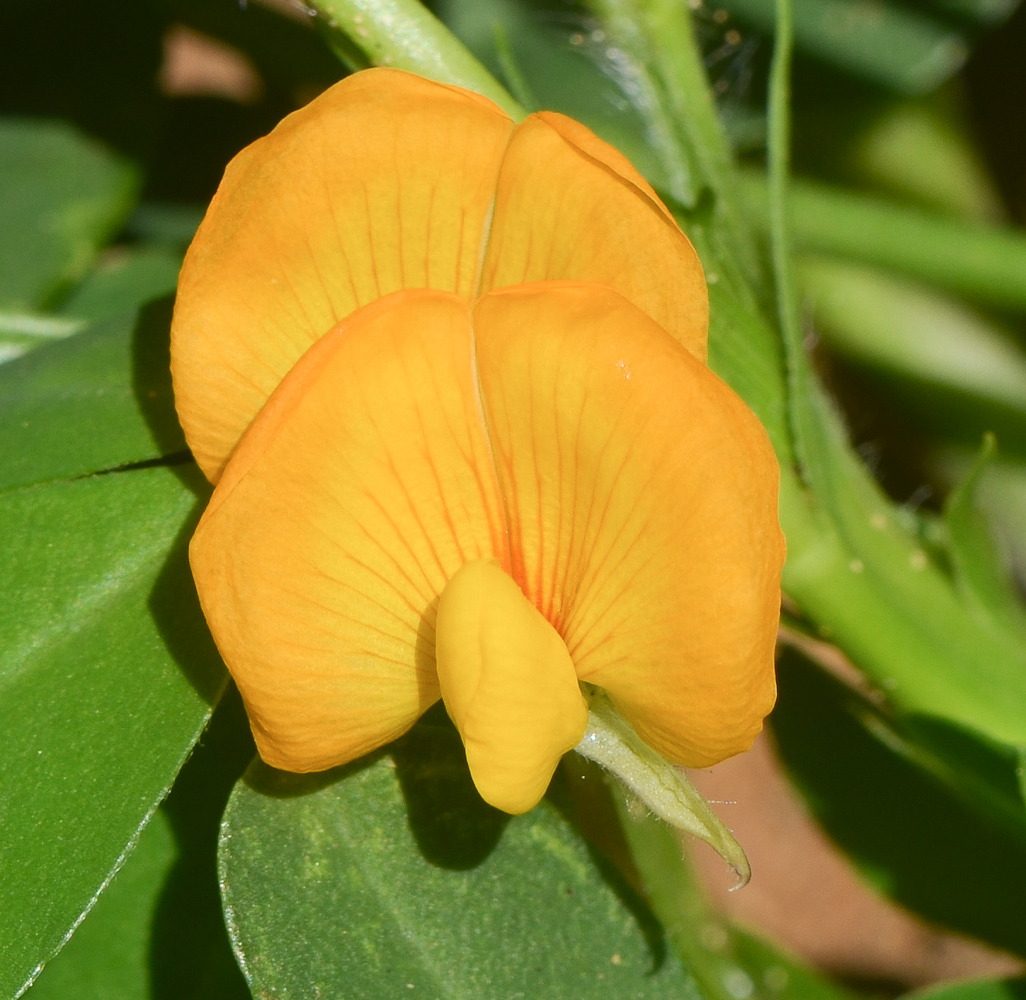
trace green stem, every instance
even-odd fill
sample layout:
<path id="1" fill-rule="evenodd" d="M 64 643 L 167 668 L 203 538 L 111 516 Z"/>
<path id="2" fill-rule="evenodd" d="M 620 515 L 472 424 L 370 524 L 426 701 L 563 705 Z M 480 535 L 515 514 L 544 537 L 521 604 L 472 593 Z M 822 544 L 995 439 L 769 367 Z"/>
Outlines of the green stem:
<path id="1" fill-rule="evenodd" d="M 619 789 L 611 788 L 613 801 L 648 901 L 679 957 L 700 983 L 702 995 L 710 1000 L 736 1000 L 740 995 L 751 1000 L 854 1000 L 854 995 L 796 963 L 774 947 L 731 925 L 711 904 L 675 832 L 650 815 L 637 815 Z"/>
<path id="2" fill-rule="evenodd" d="M 619 789 L 612 790 L 613 801 L 633 859 L 642 880 L 647 899 L 677 954 L 699 980 L 708 1000 L 736 1000 L 724 980 L 724 971 L 738 969 L 737 963 L 732 961 L 730 933 L 709 903 L 684 852 L 684 846 L 673 830 L 650 815 L 639 816 Z M 724 948 L 713 949 L 703 942 L 696 929 L 717 932 L 717 938 L 722 937 Z"/>
<path id="3" fill-rule="evenodd" d="M 777 318 L 783 341 L 787 366 L 789 412 L 795 454 L 801 470 L 808 475 L 810 464 L 815 463 L 816 428 L 807 426 L 809 419 L 815 420 L 806 403 L 814 389 L 804 346 L 799 314 L 797 292 L 792 271 L 792 248 L 790 239 L 788 206 L 791 132 L 790 123 L 790 77 L 793 48 L 793 20 L 790 0 L 776 0 L 776 30 L 769 85 L 767 167 L 769 232 Z"/>
<path id="4" fill-rule="evenodd" d="M 370 64 L 406 70 L 436 81 L 460 86 L 486 96 L 518 121 L 526 115 L 525 111 L 448 29 L 417 0 L 311 0 L 311 6 L 322 17 L 322 24 L 343 60 L 351 65 L 359 59 L 354 57 L 354 46 Z"/>
<path id="5" fill-rule="evenodd" d="M 791 0 L 776 0 L 776 37 L 771 66 L 768 120 L 768 172 L 769 228 L 778 320 L 793 367 L 797 369 L 797 359 L 804 353 L 797 307 L 797 298 L 791 268 L 792 251 L 789 232 L 788 193 L 790 162 L 790 71 L 793 49 Z"/>
<path id="6" fill-rule="evenodd" d="M 858 466 L 859 478 L 845 478 L 846 470 L 836 467 L 830 470 L 839 498 L 827 497 L 821 506 L 812 500 L 791 469 L 782 470 L 780 514 L 788 542 L 788 557 L 783 576 L 783 587 L 816 626 L 820 636 L 838 645 L 878 685 L 888 707 L 901 713 L 938 716 L 1010 746 L 1026 746 L 1026 651 L 1019 632 L 981 625 L 954 587 L 951 580 L 901 528 L 890 505 Z M 847 504 L 840 518 L 823 508 L 837 507 Z"/>

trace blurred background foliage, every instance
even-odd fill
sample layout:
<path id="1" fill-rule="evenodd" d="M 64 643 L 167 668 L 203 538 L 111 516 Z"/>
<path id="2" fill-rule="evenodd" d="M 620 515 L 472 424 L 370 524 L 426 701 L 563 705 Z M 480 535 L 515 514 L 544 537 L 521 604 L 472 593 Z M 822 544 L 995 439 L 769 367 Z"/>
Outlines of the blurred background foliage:
<path id="1" fill-rule="evenodd" d="M 1026 52 L 1026 9 L 1004 0 L 795 0 L 797 58 L 793 77 L 793 224 L 806 341 L 817 370 L 841 406 L 855 446 L 932 557 L 944 558 L 942 515 L 966 507 L 956 486 L 974 466 L 973 494 L 997 540 L 1001 562 L 1021 585 L 1026 581 Z M 62 512 L 82 473 L 128 468 L 167 478 L 168 505 L 186 512 L 202 500 L 171 413 L 166 374 L 167 303 L 185 249 L 231 155 L 344 74 L 330 27 L 291 0 L 1 0 L 0 22 L 0 450 L 7 531 L 35 532 L 32 510 L 54 510 L 53 530 L 67 531 Z M 60 900 L 26 916 L 0 889 L 0 996 L 15 996 L 66 936 L 133 843 L 125 867 L 27 995 L 84 998 L 230 998 L 250 995 L 235 957 L 271 996 L 314 996 L 301 976 L 311 963 L 281 933 L 285 917 L 313 927 L 338 900 L 295 892 L 310 864 L 347 872 L 365 831 L 333 845 L 282 837 L 303 802 L 305 823 L 327 823 L 342 810 L 418 810 L 402 771 L 410 748 L 335 785 L 259 797 L 268 777 L 237 783 L 253 756 L 241 706 L 229 692 L 197 750 L 174 780 L 191 736 L 150 766 L 144 799 L 82 863 L 82 885 L 70 894 L 58 873 L 31 890 Z M 973 938 L 993 949 L 966 969 L 993 973 L 975 984 L 938 985 L 922 995 L 941 1000 L 1022 1000 L 1026 931 L 1026 811 L 1022 757 L 929 718 L 893 718 L 878 690 L 790 608 L 791 641 L 780 661 L 780 702 L 770 721 L 774 747 L 804 806 L 875 892 L 932 926 Z M 485 856 L 506 879 L 528 862 L 613 915 L 592 925 L 595 941 L 652 956 L 652 970 L 610 995 L 817 998 L 896 995 L 922 983 L 922 977 L 834 963 L 843 983 L 810 969 L 724 916 L 668 831 L 638 817 L 596 776 L 572 761 L 543 810 L 507 835 L 479 810 L 444 752 L 445 728 L 437 718 L 415 732 L 439 764 L 443 798 L 475 833 L 442 863 L 424 846 L 435 833 L 410 821 L 421 846 L 381 844 L 378 859 L 432 896 L 436 868 L 477 871 Z M 552 0 L 435 0 L 431 9 L 526 108 L 552 108 L 577 117 L 626 153 L 670 203 L 692 204 L 686 172 L 658 127 L 647 80 L 611 40 L 604 17 L 617 6 Z M 746 214 L 766 231 L 765 111 L 774 19 L 773 0 L 690 1 L 692 14 L 721 121 L 741 168 Z M 597 981 L 562 980 L 539 956 L 537 973 L 437 987 L 439 996 L 547 995 L 596 995 Z M 29 825 L 8 799 L 0 826 L 11 859 L 40 864 L 46 809 Z M 175 704 L 180 732 L 196 734 L 217 702 L 218 667 Z M 392 996 L 403 984 L 333 982 L 328 970 L 324 996 Z M 400 966 L 410 940 L 365 938 L 353 948 Z M 484 949 L 514 949 L 499 915 L 480 911 Z M 204 641 L 194 610 L 160 632 L 199 648 Z M 4 565 L 12 579 L 39 555 L 28 540 Z M 23 781 L 12 725 L 5 781 Z M 380 899 L 354 917 L 366 928 L 382 922 Z M 996 457 L 976 463 L 985 433 L 997 438 Z M 418 948 L 441 948 L 428 916 Z M 244 915 L 225 931 L 218 880 L 230 912 Z M 0 696 L 16 707 L 15 689 L 0 670 Z M 103 822 L 108 803 L 100 800 L 82 823 Z M 546 854 L 519 856 L 517 845 L 544 843 Z M 616 928 L 639 912 L 629 945 Z M 41 669 L 29 699 L 54 683 Z M 178 564 L 155 561 L 158 583 Z M 170 795 L 147 826 L 145 821 L 173 780 Z M 29 487 L 42 501 L 16 507 Z M 21 625 L 0 622 L 9 643 Z M 232 854 L 231 834 L 251 845 Z"/>

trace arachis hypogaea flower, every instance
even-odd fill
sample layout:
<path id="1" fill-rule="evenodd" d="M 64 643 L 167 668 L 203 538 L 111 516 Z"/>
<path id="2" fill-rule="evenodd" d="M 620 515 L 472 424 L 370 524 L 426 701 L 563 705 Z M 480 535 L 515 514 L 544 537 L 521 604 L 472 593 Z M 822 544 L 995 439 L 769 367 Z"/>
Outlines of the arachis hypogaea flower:
<path id="1" fill-rule="evenodd" d="M 260 753 L 271 765 L 301 772 L 353 760 L 401 735 L 441 695 L 463 738 L 474 780 L 485 799 L 510 812 L 524 812 L 541 797 L 559 758 L 580 740 L 588 716 L 579 681 L 601 687 L 647 743 L 672 762 L 705 766 L 748 747 L 774 700 L 773 657 L 783 545 L 776 517 L 777 468 L 766 434 L 745 405 L 705 365 L 707 301 L 701 264 L 656 194 L 621 155 L 569 118 L 543 112 L 517 124 L 481 96 L 396 71 L 373 69 L 342 81 L 233 159 L 185 261 L 173 326 L 172 363 L 178 409 L 193 453 L 216 489 L 191 545 L 191 561 L 206 619 L 244 698 Z"/>

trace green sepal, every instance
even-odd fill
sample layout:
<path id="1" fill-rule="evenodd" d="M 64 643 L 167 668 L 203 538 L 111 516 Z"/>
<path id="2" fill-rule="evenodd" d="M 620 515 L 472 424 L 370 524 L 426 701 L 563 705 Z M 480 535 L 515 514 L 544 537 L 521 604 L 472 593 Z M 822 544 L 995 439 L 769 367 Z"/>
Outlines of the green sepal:
<path id="1" fill-rule="evenodd" d="M 597 693 L 591 697 L 587 731 L 575 750 L 578 754 L 597 763 L 612 774 L 657 817 L 676 829 L 694 835 L 714 848 L 738 876 L 737 888 L 744 886 L 751 879 L 751 867 L 741 846 L 681 768 L 667 761 L 642 741 L 627 721 L 619 714 L 605 695 Z"/>

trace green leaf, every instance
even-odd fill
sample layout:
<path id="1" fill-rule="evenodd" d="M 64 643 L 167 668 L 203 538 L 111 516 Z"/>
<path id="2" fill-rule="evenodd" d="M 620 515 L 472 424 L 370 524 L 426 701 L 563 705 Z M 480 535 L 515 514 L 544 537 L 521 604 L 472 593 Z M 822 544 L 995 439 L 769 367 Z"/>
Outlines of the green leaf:
<path id="1" fill-rule="evenodd" d="M 146 1000 L 150 995 L 148 952 L 153 911 L 158 904 L 162 885 L 174 863 L 176 850 L 173 833 L 166 815 L 159 810 L 142 831 L 137 844 L 123 867 L 114 877 L 69 942 L 44 970 L 27 994 L 30 1000 L 129 1000 Z"/>
<path id="2" fill-rule="evenodd" d="M 1021 899 L 1026 895 L 1026 819 L 1017 779 L 1015 756 L 973 740 L 972 734 L 934 731 L 925 752 L 934 753 L 947 740 L 946 762 L 960 771 L 954 779 L 977 784 L 975 802 L 923 768 L 914 743 L 892 738 L 886 727 L 864 725 L 872 720 L 853 693 L 789 651 L 780 661 L 778 704 L 773 715 L 773 729 L 782 759 L 818 820 L 878 889 L 924 917 L 1021 955 L 1026 953 L 1026 924 L 1022 919 Z M 1003 818 L 983 807 L 984 800 L 1001 797 L 1009 804 Z M 1014 833 L 1010 821 L 1018 808 L 1018 831 Z"/>
<path id="3" fill-rule="evenodd" d="M 983 622 L 1011 630 L 1019 630 L 1026 642 L 1026 615 L 1019 597 L 1013 590 L 1008 568 L 1002 564 L 991 529 L 977 502 L 977 494 L 981 476 L 996 454 L 996 442 L 993 435 L 987 434 L 977 461 L 960 484 L 949 496 L 944 508 L 944 517 L 956 580 L 966 600 Z"/>
<path id="4" fill-rule="evenodd" d="M 1026 464 L 1020 459 L 1009 457 L 1005 448 L 1002 453 L 981 472 L 975 496 L 976 502 L 992 527 L 1001 550 L 1007 556 L 1016 576 L 1021 576 L 1026 570 Z M 938 481 L 956 487 L 972 468 L 979 454 L 964 447 L 938 447 L 931 457 L 929 468 Z"/>
<path id="5" fill-rule="evenodd" d="M 1026 235 L 1014 228 L 967 222 L 882 199 L 853 193 L 829 185 L 803 180 L 791 185 L 790 207 L 795 243 L 798 248 L 842 257 L 906 274 L 982 303 L 1021 312 L 1026 310 Z M 768 216 L 765 179 L 759 172 L 743 174 L 745 200 L 751 209 L 752 221 L 766 227 Z"/>
<path id="6" fill-rule="evenodd" d="M 785 381 L 783 352 L 773 330 L 754 309 L 749 308 L 734 295 L 728 283 L 717 280 L 709 286 L 710 310 L 709 367 L 731 385 L 758 416 L 770 437 L 779 460 L 784 464 L 791 455 L 791 438 L 783 386 Z"/>
<path id="7" fill-rule="evenodd" d="M 814 461 L 806 464 L 817 498 L 837 525 L 834 537 L 825 530 L 803 536 L 788 478 L 782 476 L 781 519 L 788 534 L 789 549 L 783 584 L 824 636 L 833 640 L 884 691 L 887 704 L 896 712 L 937 717 L 1013 748 L 1026 744 L 1026 648 L 1018 631 L 981 626 L 942 564 L 933 561 L 917 536 L 906 531 L 900 516 L 847 447 L 840 419 L 818 385 L 812 384 L 803 416 Z"/>
<path id="8" fill-rule="evenodd" d="M 131 166 L 63 123 L 0 118 L 0 166 L 4 179 L 0 194 L 0 309 L 31 309 L 44 307 L 57 292 L 86 272 L 96 253 L 124 220 L 134 199 L 136 180 Z"/>
<path id="9" fill-rule="evenodd" d="M 762 996 L 779 1000 L 852 1000 L 861 995 L 849 991 L 812 968 L 807 967 L 769 943 L 739 928 L 733 927 L 730 939 L 736 960 L 748 973 L 751 980 Z M 720 980 L 727 989 L 728 1000 L 736 1000 L 739 991 L 733 981 L 724 978 Z"/>
<path id="10" fill-rule="evenodd" d="M 17 312 L 0 312 L 0 363 L 15 359 L 44 344 L 62 340 L 82 330 L 86 325 L 85 321 L 48 314 Z"/>
<path id="11" fill-rule="evenodd" d="M 233 956 L 222 917 L 216 879 L 216 841 L 221 816 L 234 783 L 253 755 L 253 746 L 241 700 L 230 687 L 196 749 L 180 773 L 169 796 L 142 833 L 133 852 L 61 952 L 48 964 L 27 995 L 33 1000 L 64 1000 L 154 1000 L 172 996 L 177 1000 L 248 1000 L 250 995 Z"/>
<path id="12" fill-rule="evenodd" d="M 885 2 L 863 9 L 844 0 L 796 0 L 794 10 L 796 42 L 800 50 L 876 84 L 907 94 L 927 93 L 961 68 L 968 54 L 968 47 L 961 35 L 942 21 L 907 6 Z M 767 33 L 775 31 L 775 8 L 772 0 L 726 0 L 724 7 L 745 23 Z"/>
<path id="13" fill-rule="evenodd" d="M 216 877 L 216 847 L 219 823 L 233 785 L 253 756 L 253 745 L 240 697 L 230 687 L 191 757 L 180 773 L 169 796 L 142 833 L 136 848 L 61 952 L 48 964 L 28 995 L 31 1000 L 156 1000 L 168 996 L 179 1000 L 248 1000 L 250 995 L 232 953 L 222 915 Z"/>
<path id="14" fill-rule="evenodd" d="M 861 365 L 914 382 L 927 383 L 948 392 L 948 411 L 960 396 L 972 396 L 989 405 L 987 417 L 1003 416 L 1002 424 L 1015 427 L 1022 438 L 1026 427 L 1026 356 L 1007 331 L 961 304 L 905 279 L 843 261 L 814 257 L 803 261 L 800 274 L 803 291 L 812 308 L 817 331 L 836 352 Z M 954 419 L 966 419 L 961 412 Z"/>
<path id="15" fill-rule="evenodd" d="M 852 703 L 845 707 L 870 734 L 890 750 L 941 784 L 946 792 L 959 798 L 965 806 L 994 825 L 1002 828 L 1006 834 L 1026 847 L 1026 801 L 1016 775 L 1021 774 L 1021 751 L 988 741 L 976 733 L 928 716 L 912 716 L 895 719 Z"/>
<path id="16" fill-rule="evenodd" d="M 194 236 L 204 216 L 204 206 L 196 205 L 147 201 L 139 204 L 125 223 L 126 236 L 152 247 L 160 246 L 175 250 L 182 255 Z"/>
<path id="17" fill-rule="evenodd" d="M 100 323 L 78 335 L 40 349 L 0 367 L 0 489 L 99 471 L 186 451 L 186 446 L 174 409 L 169 366 L 168 334 L 170 303 L 166 301 Z"/>
<path id="18" fill-rule="evenodd" d="M 124 860 L 145 823 L 165 794 L 205 723 L 223 685 L 224 671 L 201 616 L 188 568 L 185 547 L 205 484 L 194 468 L 155 468 L 16 489 L 0 494 L 0 651 L 0 705 L 0 829 L 4 829 L 4 848 L 0 856 L 0 997 L 12 996 L 40 972 Z"/>
<path id="19" fill-rule="evenodd" d="M 814 174 L 848 182 L 850 193 L 871 193 L 959 220 L 996 224 L 1005 219 L 1005 212 L 969 124 L 954 105 L 937 99 L 891 100 L 878 95 L 876 101 L 861 91 L 862 100 L 852 94 L 845 110 L 839 113 L 837 92 L 829 87 L 816 88 L 812 106 L 805 111 L 807 130 L 801 126 L 803 112 L 797 112 L 796 155 Z"/>
<path id="20" fill-rule="evenodd" d="M 106 319 L 141 307 L 153 299 L 174 293 L 183 256 L 175 250 L 159 246 L 143 247 L 119 247 L 104 254 L 97 265 L 63 301 L 59 310 L 62 315 L 92 321 Z"/>
<path id="21" fill-rule="evenodd" d="M 220 863 L 227 921 L 242 966 L 256 995 L 276 998 L 343 997 L 352 1000 L 406 996 L 492 1000 L 518 997 L 579 998 L 698 998 L 694 981 L 667 949 L 662 929 L 616 871 L 598 859 L 548 801 L 525 816 L 511 818 L 485 805 L 473 789 L 460 742 L 452 730 L 421 724 L 391 750 L 338 772 L 317 776 L 286 775 L 256 763 L 233 793 L 223 824 Z"/>

